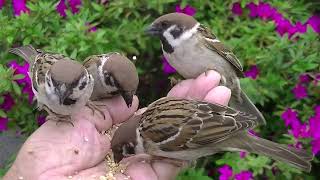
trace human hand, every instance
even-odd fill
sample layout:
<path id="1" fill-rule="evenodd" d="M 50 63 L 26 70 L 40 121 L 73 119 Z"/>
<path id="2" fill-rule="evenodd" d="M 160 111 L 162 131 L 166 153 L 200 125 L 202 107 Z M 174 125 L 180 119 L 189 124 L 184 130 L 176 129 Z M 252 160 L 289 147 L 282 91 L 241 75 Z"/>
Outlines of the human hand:
<path id="1" fill-rule="evenodd" d="M 203 74 L 198 77 L 199 78 L 193 79 L 185 80 L 173 87 L 167 96 L 184 98 L 201 100 L 218 104 L 227 105 L 231 95 L 231 91 L 227 88 L 223 86 L 218 86 L 220 79 L 220 75 L 214 71 L 208 71 L 207 75 Z M 151 164 L 144 162 L 139 162 L 135 161 L 134 156 L 129 158 L 132 160 L 126 160 L 126 162 L 133 162 L 129 166 L 124 174 L 116 175 L 120 179 L 125 179 L 125 175 L 129 175 L 133 180 L 163 180 L 174 179 L 178 173 L 180 169 L 174 165 L 159 161 L 153 162 Z"/>
<path id="2" fill-rule="evenodd" d="M 106 115 L 106 121 L 99 117 L 90 115 L 90 110 L 86 109 L 73 118 L 74 127 L 67 123 L 59 123 L 58 125 L 53 121 L 49 121 L 44 124 L 35 132 L 30 136 L 21 149 L 13 165 L 3 179 L 19 179 L 20 176 L 24 179 L 44 179 L 48 180 L 55 179 L 99 179 L 99 176 L 105 175 L 107 170 L 104 161 L 105 156 L 110 150 L 110 140 L 105 135 L 101 135 L 99 132 L 104 131 L 111 128 L 112 124 L 117 124 L 126 120 L 137 110 L 138 104 L 138 100 L 135 96 L 132 106 L 129 110 L 120 96 L 105 101 L 106 105 L 105 113 Z M 203 74 L 195 79 L 184 80 L 171 89 L 168 95 L 177 97 L 202 100 L 226 105 L 230 98 L 231 93 L 229 89 L 218 85 L 220 80 L 220 75 L 213 71 L 209 71 L 207 76 Z M 180 170 L 176 166 L 163 162 L 155 162 L 151 164 L 139 162 L 129 166 L 124 174 L 116 174 L 117 179 L 125 179 L 129 176 L 134 180 L 173 179 Z"/>
<path id="3" fill-rule="evenodd" d="M 104 162 L 105 157 L 110 150 L 110 140 L 107 136 L 100 133 L 107 130 L 112 127 L 112 124 L 118 124 L 128 119 L 137 110 L 139 102 L 137 97 L 134 97 L 132 106 L 128 109 L 122 98 L 120 96 L 103 101 L 106 106 L 101 109 L 104 110 L 106 119 L 104 119 L 97 111 L 93 117 L 90 108 L 86 107 L 76 115 L 72 117 L 72 122 L 73 126 L 69 123 L 65 122 L 47 121 L 29 137 L 20 150 L 12 166 L 4 177 L 5 180 L 21 179 L 28 180 L 33 180 L 37 179 L 50 180 L 57 179 L 61 180 L 66 179 L 99 179 L 99 176 L 106 175 L 106 165 Z"/>

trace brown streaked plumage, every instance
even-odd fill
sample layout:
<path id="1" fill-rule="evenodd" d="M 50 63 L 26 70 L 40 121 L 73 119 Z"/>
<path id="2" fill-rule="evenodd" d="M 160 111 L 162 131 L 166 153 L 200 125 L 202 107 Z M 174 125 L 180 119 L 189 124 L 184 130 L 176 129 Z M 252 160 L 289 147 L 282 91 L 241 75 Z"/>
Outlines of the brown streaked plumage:
<path id="1" fill-rule="evenodd" d="M 10 52 L 18 55 L 27 60 L 30 64 L 29 72 L 32 82 L 32 88 L 38 103 L 39 109 L 44 109 L 51 115 L 51 119 L 64 121 L 70 119 L 70 115 L 81 108 L 86 105 L 92 109 L 100 111 L 104 115 L 100 109 L 95 108 L 90 104 L 89 99 L 93 89 L 93 85 L 94 81 L 92 77 L 82 65 L 72 59 L 61 54 L 49 53 L 34 48 L 30 45 L 10 49 Z"/>
<path id="2" fill-rule="evenodd" d="M 200 101 L 169 97 L 165 97 L 156 101 L 148 106 L 146 111 L 139 115 L 134 117 L 127 122 L 121 125 L 117 130 L 111 142 L 115 160 L 119 161 L 127 155 L 134 153 L 136 154 L 145 153 L 157 157 L 164 157 L 173 159 L 190 161 L 224 151 L 245 151 L 265 155 L 277 160 L 283 161 L 292 165 L 305 171 L 310 171 L 311 167 L 310 161 L 314 158 L 312 154 L 301 149 L 292 148 L 267 140 L 251 135 L 247 131 L 257 126 L 256 117 L 250 114 L 240 112 L 229 107 Z"/>
<path id="3" fill-rule="evenodd" d="M 200 74 L 209 70 L 214 70 L 221 74 L 221 83 L 219 84 L 226 86 L 232 90 L 232 96 L 229 105 L 235 109 L 243 112 L 247 112 L 257 116 L 257 121 L 260 124 L 266 124 L 264 117 L 247 96 L 241 89 L 240 85 L 239 78 L 243 77 L 243 69 L 240 62 L 231 50 L 225 47 L 211 31 L 198 22 L 191 16 L 180 13 L 171 13 L 162 16 L 156 19 L 147 30 L 147 34 L 156 35 L 161 39 L 163 53 L 170 65 L 174 67 L 177 71 L 180 74 L 185 78 L 194 78 L 200 75 Z"/>
<path id="4" fill-rule="evenodd" d="M 110 52 L 112 53 L 97 55 L 88 56 L 84 62 L 84 66 L 88 69 L 89 73 L 94 77 L 95 81 L 94 89 L 92 95 L 90 99 L 95 100 L 112 97 L 116 95 L 121 95 L 124 99 L 128 107 L 131 106 L 132 100 L 135 93 L 138 87 L 139 80 L 138 76 L 137 71 L 134 64 L 126 57 L 116 52 Z"/>

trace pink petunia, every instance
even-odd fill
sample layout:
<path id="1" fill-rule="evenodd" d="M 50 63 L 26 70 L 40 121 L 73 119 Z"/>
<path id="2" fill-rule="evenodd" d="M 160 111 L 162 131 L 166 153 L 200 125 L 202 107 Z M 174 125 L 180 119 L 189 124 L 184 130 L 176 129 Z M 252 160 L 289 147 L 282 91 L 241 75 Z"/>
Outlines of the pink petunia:
<path id="1" fill-rule="evenodd" d="M 286 126 L 292 125 L 294 121 L 299 121 L 298 117 L 298 113 L 292 109 L 291 108 L 287 108 L 286 111 L 283 112 L 281 116 L 281 117 L 284 121 Z"/>
<path id="2" fill-rule="evenodd" d="M 163 68 L 163 72 L 166 74 L 171 74 L 176 72 L 176 71 L 168 62 L 167 60 L 163 55 L 162 60 Z"/>
<path id="3" fill-rule="evenodd" d="M 244 76 L 247 77 L 251 78 L 252 79 L 256 79 L 258 76 L 260 72 L 257 66 L 255 65 L 251 66 L 245 73 L 244 71 Z"/>
<path id="4" fill-rule="evenodd" d="M 23 13 L 30 13 L 30 11 L 27 7 L 26 4 L 26 0 L 12 0 L 12 3 L 15 17 L 16 16 L 20 16 L 22 12 Z"/>
<path id="5" fill-rule="evenodd" d="M 39 115 L 37 118 L 37 122 L 39 126 L 40 126 L 46 122 L 46 116 L 43 115 Z"/>
<path id="6" fill-rule="evenodd" d="M 247 152 L 241 151 L 240 153 L 239 151 L 240 158 L 245 158 L 247 154 Z"/>
<path id="7" fill-rule="evenodd" d="M 251 2 L 250 3 L 245 6 L 249 9 L 250 12 L 249 15 L 251 18 L 254 18 L 258 16 L 258 7 L 255 3 Z"/>
<path id="8" fill-rule="evenodd" d="M 282 36 L 287 33 L 288 33 L 290 28 L 292 28 L 292 26 L 289 20 L 283 18 L 279 20 L 276 25 L 276 30 L 280 35 L 281 36 Z"/>
<path id="9" fill-rule="evenodd" d="M 4 0 L 0 0 L 0 9 L 2 9 L 2 8 L 5 4 L 6 1 Z"/>
<path id="10" fill-rule="evenodd" d="M 266 20 L 271 19 L 273 15 L 276 11 L 276 9 L 271 7 L 273 6 L 270 5 L 270 4 L 262 2 L 261 1 L 258 5 L 258 10 L 257 8 L 258 16 L 259 17 L 264 20 Z"/>
<path id="11" fill-rule="evenodd" d="M 308 19 L 307 24 L 308 24 L 312 27 L 315 32 L 320 33 L 320 16 L 314 15 L 312 16 Z"/>
<path id="12" fill-rule="evenodd" d="M 4 118 L 0 117 L 0 132 L 2 132 L 8 130 L 8 118 Z"/>
<path id="13" fill-rule="evenodd" d="M 68 0 L 71 10 L 72 13 L 74 14 L 78 13 L 82 3 L 81 0 Z"/>
<path id="14" fill-rule="evenodd" d="M 65 0 L 60 0 L 56 7 L 56 11 L 61 15 L 59 16 L 66 17 L 66 13 L 67 7 L 65 3 Z"/>
<path id="15" fill-rule="evenodd" d="M 253 179 L 253 175 L 252 172 L 248 171 L 241 171 L 241 172 L 235 175 L 235 179 L 238 180 L 252 180 Z"/>
<path id="16" fill-rule="evenodd" d="M 314 115 L 316 116 L 311 116 L 309 119 L 309 132 L 310 136 L 314 138 L 315 139 L 320 139 L 320 116 Z"/>
<path id="17" fill-rule="evenodd" d="M 299 77 L 299 83 L 309 83 L 311 79 L 310 78 L 308 74 L 301 74 Z"/>
<path id="18" fill-rule="evenodd" d="M 193 7 L 189 5 L 185 5 L 187 6 L 182 9 L 180 6 L 180 4 L 177 4 L 175 8 L 176 12 L 181 13 L 188 14 L 186 15 L 192 16 L 196 13 L 196 9 Z"/>
<path id="19" fill-rule="evenodd" d="M 240 16 L 243 14 L 243 9 L 242 11 L 241 4 L 238 2 L 234 3 L 233 2 L 232 9 L 233 14 Z"/>
<path id="20" fill-rule="evenodd" d="M 233 173 L 233 172 L 230 166 L 226 165 L 223 166 L 218 169 L 219 174 L 220 172 L 219 180 L 228 180 L 232 177 Z"/>
<path id="21" fill-rule="evenodd" d="M 299 100 L 300 99 L 306 98 L 308 95 L 306 87 L 300 84 L 297 84 L 292 91 L 295 96 L 295 98 Z"/>
<path id="22" fill-rule="evenodd" d="M 4 96 L 4 100 L 2 104 L 1 103 L 0 108 L 6 111 L 10 111 L 11 109 L 15 104 L 15 102 L 11 95 L 9 93 L 4 95 L 2 96 Z"/>

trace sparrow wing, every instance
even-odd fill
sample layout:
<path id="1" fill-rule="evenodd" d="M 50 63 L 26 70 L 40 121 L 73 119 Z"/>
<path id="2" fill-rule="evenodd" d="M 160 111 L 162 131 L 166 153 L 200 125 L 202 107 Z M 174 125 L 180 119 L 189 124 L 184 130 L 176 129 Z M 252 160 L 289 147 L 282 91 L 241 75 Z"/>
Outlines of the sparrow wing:
<path id="1" fill-rule="evenodd" d="M 237 71 L 238 76 L 243 76 L 243 68 L 240 62 L 236 56 L 234 55 L 232 51 L 225 47 L 209 29 L 202 25 L 200 25 L 198 29 L 198 32 L 200 32 L 201 36 L 198 36 L 203 43 L 204 43 L 207 48 L 218 53 L 221 56 L 234 66 Z"/>
<path id="2" fill-rule="evenodd" d="M 176 151 L 194 148 L 203 147 L 204 145 L 217 143 L 234 135 L 240 131 L 246 130 L 255 127 L 256 124 L 255 119 L 256 117 L 234 110 L 226 106 L 193 100 L 186 100 L 170 97 L 166 97 L 161 99 L 150 105 L 142 117 L 139 129 L 141 136 L 145 139 L 151 140 L 152 142 L 157 144 L 162 151 Z"/>

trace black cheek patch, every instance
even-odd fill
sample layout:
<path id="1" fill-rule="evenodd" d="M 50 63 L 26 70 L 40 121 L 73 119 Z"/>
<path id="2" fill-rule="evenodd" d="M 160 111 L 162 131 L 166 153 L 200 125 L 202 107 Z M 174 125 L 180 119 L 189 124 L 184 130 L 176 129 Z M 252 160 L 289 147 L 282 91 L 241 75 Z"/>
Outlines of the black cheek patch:
<path id="1" fill-rule="evenodd" d="M 76 100 L 69 98 L 65 98 L 63 102 L 63 105 L 71 105 L 76 103 Z"/>
<path id="2" fill-rule="evenodd" d="M 87 82 L 83 81 L 85 82 L 82 82 L 79 88 L 79 90 L 80 90 L 84 89 L 87 84 Z"/>
<path id="3" fill-rule="evenodd" d="M 174 49 L 173 48 L 163 36 L 161 36 L 160 39 L 162 43 L 163 47 L 163 49 L 165 52 L 170 54 L 174 52 Z"/>

